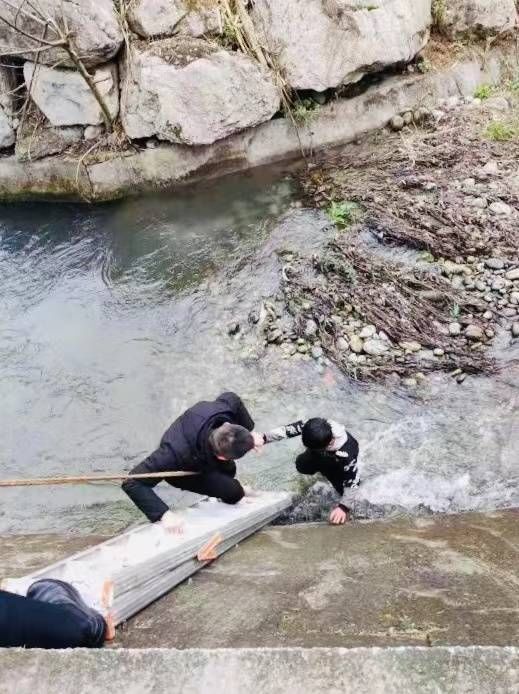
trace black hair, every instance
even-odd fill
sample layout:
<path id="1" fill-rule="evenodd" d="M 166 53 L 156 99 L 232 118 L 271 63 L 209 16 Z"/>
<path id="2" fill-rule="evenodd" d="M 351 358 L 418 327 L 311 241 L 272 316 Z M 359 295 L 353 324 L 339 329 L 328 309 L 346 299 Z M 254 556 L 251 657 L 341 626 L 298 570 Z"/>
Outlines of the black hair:
<path id="1" fill-rule="evenodd" d="M 254 448 L 254 440 L 251 434 L 245 427 L 229 423 L 225 423 L 212 431 L 211 436 L 211 444 L 216 454 L 227 460 L 239 459 L 252 449 Z"/>
<path id="2" fill-rule="evenodd" d="M 328 421 L 323 418 L 311 418 L 304 424 L 302 432 L 302 441 L 304 446 L 312 450 L 324 450 L 331 442 L 333 438 L 332 429 Z"/>

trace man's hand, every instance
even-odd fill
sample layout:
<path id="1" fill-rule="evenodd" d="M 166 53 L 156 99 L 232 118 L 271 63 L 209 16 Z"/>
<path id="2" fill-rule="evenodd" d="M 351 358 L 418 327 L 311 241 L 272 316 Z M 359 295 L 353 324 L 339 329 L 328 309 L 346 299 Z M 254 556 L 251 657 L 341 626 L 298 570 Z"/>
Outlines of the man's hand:
<path id="1" fill-rule="evenodd" d="M 176 514 L 169 510 L 165 512 L 160 521 L 161 525 L 165 531 L 171 534 L 183 534 L 184 530 L 184 522 L 182 518 Z"/>
<path id="2" fill-rule="evenodd" d="M 259 494 L 256 490 L 251 487 L 247 485 L 242 485 L 242 487 L 244 491 L 245 497 L 255 497 L 259 496 Z"/>
<path id="3" fill-rule="evenodd" d="M 258 452 L 262 449 L 264 445 L 264 441 L 263 434 L 257 433 L 259 432 L 252 431 L 251 434 L 253 438 L 254 442 L 254 449 L 257 453 Z"/>
<path id="4" fill-rule="evenodd" d="M 350 520 L 349 512 L 344 511 L 341 507 L 337 507 L 332 510 L 329 519 L 330 524 L 335 525 L 339 525 L 344 524 Z"/>

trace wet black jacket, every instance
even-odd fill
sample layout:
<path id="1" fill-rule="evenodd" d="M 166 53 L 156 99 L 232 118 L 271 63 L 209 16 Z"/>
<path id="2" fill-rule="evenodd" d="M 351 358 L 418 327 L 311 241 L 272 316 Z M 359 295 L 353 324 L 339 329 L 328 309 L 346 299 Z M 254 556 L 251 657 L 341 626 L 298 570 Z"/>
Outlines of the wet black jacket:
<path id="1" fill-rule="evenodd" d="M 159 448 L 141 463 L 131 470 L 130 474 L 140 474 L 180 470 L 202 472 L 214 470 L 220 463 L 209 445 L 209 436 L 212 430 L 227 422 L 243 426 L 251 432 L 254 427 L 254 422 L 239 396 L 232 392 L 225 392 L 214 401 L 203 401 L 196 404 L 175 420 L 162 437 Z M 153 522 L 158 521 L 169 508 L 152 489 L 161 481 L 160 477 L 147 480 L 128 480 L 123 483 L 122 488 L 143 513 Z"/>

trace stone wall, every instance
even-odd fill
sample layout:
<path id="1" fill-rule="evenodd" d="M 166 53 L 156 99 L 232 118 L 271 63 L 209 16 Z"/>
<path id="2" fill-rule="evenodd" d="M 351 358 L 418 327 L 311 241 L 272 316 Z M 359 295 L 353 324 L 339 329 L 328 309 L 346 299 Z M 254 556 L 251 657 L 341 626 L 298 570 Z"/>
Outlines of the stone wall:
<path id="1" fill-rule="evenodd" d="M 5 67 L 0 67 L 0 151 L 18 161 L 29 162 L 64 153 L 72 147 L 76 161 L 93 146 L 99 151 L 137 150 L 165 143 L 193 148 L 193 153 L 183 150 L 186 163 L 200 156 L 200 147 L 216 144 L 225 148 L 227 140 L 275 119 L 292 123 L 286 116 L 287 93 L 298 103 L 314 105 L 326 103 L 365 76 L 411 63 L 428 43 L 433 20 L 444 33 L 454 37 L 470 32 L 493 36 L 513 30 L 518 20 L 514 0 L 337 0 L 193 0 L 53 0 L 0 0 L 0 50 Z M 117 137 L 107 135 L 115 129 Z"/>

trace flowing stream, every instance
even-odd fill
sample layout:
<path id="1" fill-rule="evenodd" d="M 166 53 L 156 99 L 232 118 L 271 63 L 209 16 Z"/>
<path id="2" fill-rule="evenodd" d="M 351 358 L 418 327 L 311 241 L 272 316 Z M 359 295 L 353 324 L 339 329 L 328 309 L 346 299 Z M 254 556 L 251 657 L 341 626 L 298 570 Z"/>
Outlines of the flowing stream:
<path id="1" fill-rule="evenodd" d="M 408 392 L 352 383 L 336 372 L 320 373 L 312 360 L 283 360 L 275 349 L 258 359 L 244 337 L 230 338 L 227 328 L 232 321 L 246 322 L 249 311 L 277 289 L 278 275 L 275 251 L 286 243 L 312 250 L 328 231 L 327 221 L 320 213 L 290 209 L 294 194 L 288 179 L 264 173 L 230 178 L 181 194 L 151 197 L 94 207 L 64 204 L 38 204 L 0 207 L 0 478 L 119 472 L 128 469 L 151 451 L 172 419 L 195 400 L 212 398 L 225 389 L 237 390 L 249 406 L 260 429 L 314 415 L 330 416 L 345 422 L 361 442 L 362 496 L 368 506 L 386 512 L 399 508 L 411 512 L 489 509 L 519 505 L 519 369 L 511 361 L 519 356 L 519 346 L 505 346 L 500 354 L 503 369 L 493 378 L 468 378 L 461 387 L 439 375 L 413 398 Z M 0 532 L 118 531 L 139 517 L 116 483 L 0 490 Z M 289 488 L 297 485 L 293 459 L 297 441 L 269 446 L 261 456 L 249 455 L 239 463 L 240 478 L 266 488 Z"/>

